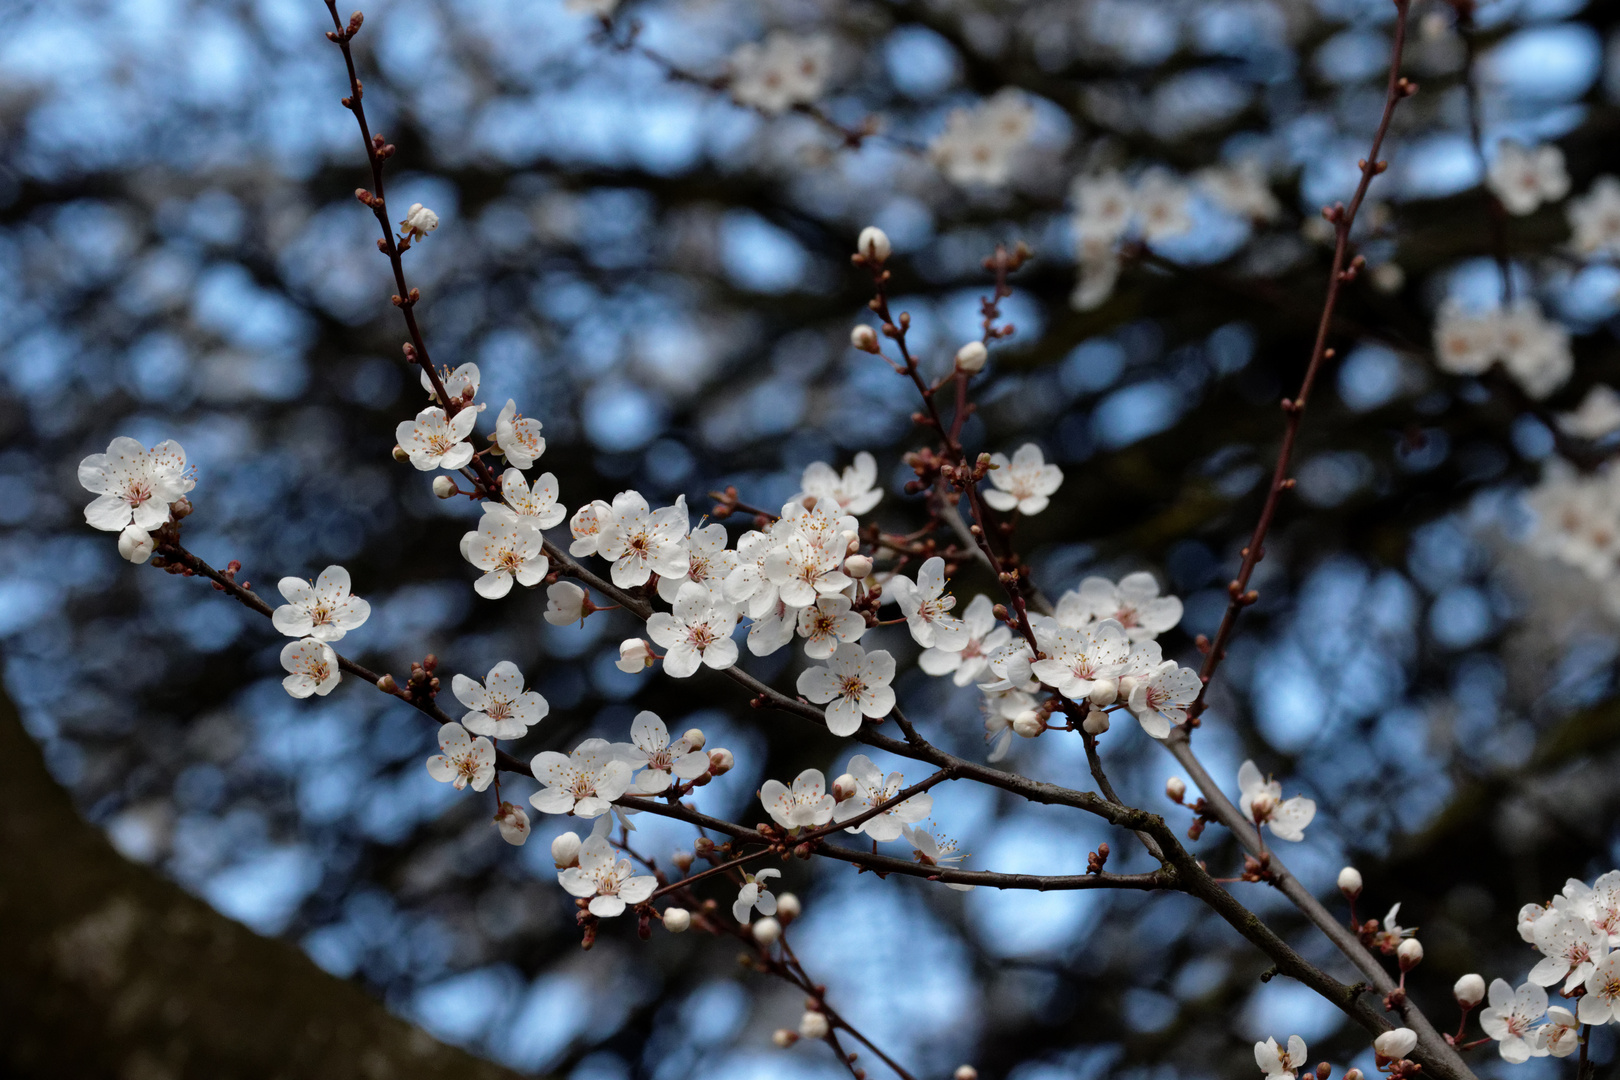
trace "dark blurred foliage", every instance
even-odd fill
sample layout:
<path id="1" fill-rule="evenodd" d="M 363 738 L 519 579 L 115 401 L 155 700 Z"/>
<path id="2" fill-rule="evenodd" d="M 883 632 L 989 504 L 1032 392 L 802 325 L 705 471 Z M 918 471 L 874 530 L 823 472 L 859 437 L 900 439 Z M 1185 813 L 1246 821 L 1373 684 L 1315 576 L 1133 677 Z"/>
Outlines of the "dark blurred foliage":
<path id="1" fill-rule="evenodd" d="M 966 439 L 973 451 L 1037 440 L 1068 475 L 1057 502 L 1018 533 L 1053 596 L 1088 573 L 1154 569 L 1188 604 L 1165 652 L 1192 663 L 1191 634 L 1213 631 L 1282 431 L 1278 405 L 1307 360 L 1329 257 L 1308 224 L 1323 201 L 1348 196 L 1380 105 L 1392 11 L 1384 0 L 1025 3 L 675 1 L 627 5 L 648 44 L 706 73 L 771 27 L 828 30 L 839 45 L 829 113 L 848 125 L 880 112 L 888 135 L 844 151 L 803 115 L 768 121 L 593 38 L 593 21 L 550 0 L 391 4 L 372 9 L 357 44 L 373 125 L 398 146 L 390 205 L 430 204 L 445 223 L 407 259 L 435 359 L 482 366 L 484 398 L 541 418 L 566 506 L 635 486 L 657 503 L 734 484 L 752 504 L 781 503 L 807 463 L 874 450 L 890 490 L 875 516 L 900 529 L 919 519 L 899 456 L 918 441 L 907 384 L 846 341 L 868 295 L 847 261 L 858 228 L 876 221 L 894 237 L 899 302 L 935 372 L 974 330 L 990 250 L 1023 239 L 1037 252 L 1005 310 L 1019 333 L 994 353 Z M 543 594 L 480 601 L 455 547 L 475 508 L 433 500 L 424 475 L 390 460 L 394 425 L 422 405 L 369 214 L 352 200 L 364 163 L 319 3 L 149 3 L 4 6 L 0 53 L 0 340 L 7 342 L 0 430 L 0 612 L 8 685 L 57 777 L 118 845 L 254 927 L 287 937 L 437 1034 L 516 1066 L 581 1077 L 839 1075 L 820 1048 L 773 1051 L 766 1036 L 799 1016 L 794 993 L 739 973 L 727 945 L 615 926 L 585 955 L 546 851 L 554 819 L 521 851 L 501 844 L 480 800 L 429 781 L 430 724 L 362 685 L 300 703 L 283 694 L 272 629 L 205 586 L 120 562 L 110 536 L 84 527 L 75 464 L 119 434 L 180 440 L 199 469 L 187 543 L 217 566 L 238 558 L 256 589 L 342 561 L 376 614 L 342 649 L 396 674 L 429 651 L 472 676 L 514 659 L 553 707 L 519 753 L 622 737 L 639 707 L 735 750 L 739 768 L 701 793 L 704 808 L 752 823 L 757 782 L 811 765 L 840 772 L 849 747 L 748 706 L 722 679 L 629 678 L 610 664 L 631 624 L 609 615 L 564 632 L 542 623 Z M 1251 755 L 1321 807 L 1290 865 L 1324 895 L 1347 858 L 1368 873 L 1363 918 L 1399 901 L 1429 948 L 1413 994 L 1446 1029 L 1451 980 L 1468 969 L 1518 980 L 1531 962 L 1512 925 L 1517 906 L 1614 865 L 1620 717 L 1610 702 L 1616 631 L 1583 581 L 1516 546 L 1517 495 L 1554 447 L 1549 428 L 1507 384 L 1442 377 L 1427 354 L 1434 308 L 1449 291 L 1494 287 L 1491 241 L 1460 81 L 1464 52 L 1445 4 L 1417 6 L 1409 71 L 1423 89 L 1399 114 L 1363 249 L 1405 271 L 1395 291 L 1350 289 L 1333 336 L 1340 353 L 1305 425 L 1297 477 L 1198 743 L 1217 778 Z M 794 863 L 785 872 L 807 908 L 795 945 L 843 1010 L 928 1076 L 972 1059 L 986 1076 L 1250 1076 L 1252 1039 L 1297 1033 L 1342 1067 L 1365 1042 L 1298 985 L 1259 981 L 1267 961 L 1183 896 L 962 893 Z M 1615 165 L 1609 5 L 1522 0 L 1480 5 L 1477 35 L 1487 131 L 1563 145 L 1577 192 Z M 1072 177 L 1103 164 L 1163 163 L 1187 172 L 1240 151 L 1266 157 L 1287 210 L 1265 230 L 1212 220 L 1162 260 L 1134 260 L 1103 307 L 1076 313 L 1065 197 Z M 987 869 L 1072 873 L 1107 839 L 1121 869 L 1142 869 L 1142 854 L 1091 821 L 956 786 L 937 791 L 937 820 Z M 1550 272 L 1564 219 L 1549 209 L 1511 224 L 1517 271 L 1576 332 L 1577 374 L 1552 409 L 1616 374 L 1614 277 Z M 913 150 L 943 127 L 945 111 L 1007 84 L 1034 96 L 1037 134 L 1005 189 L 957 189 Z M 975 694 L 910 673 L 899 688 L 928 737 L 962 755 L 982 754 Z M 1172 762 L 1136 731 L 1115 727 L 1104 752 L 1122 795 L 1157 810 Z M 1016 747 L 1018 771 L 1085 787 L 1081 748 L 1054 735 Z M 1278 896 L 1234 886 L 1310 958 L 1343 969 Z M 637 845 L 661 858 L 690 835 L 644 823 Z M 1213 828 L 1199 846 L 1212 867 L 1235 865 L 1232 846 Z M 744 665 L 788 685 L 788 653 Z M 959 596 L 991 587 L 965 572 Z"/>

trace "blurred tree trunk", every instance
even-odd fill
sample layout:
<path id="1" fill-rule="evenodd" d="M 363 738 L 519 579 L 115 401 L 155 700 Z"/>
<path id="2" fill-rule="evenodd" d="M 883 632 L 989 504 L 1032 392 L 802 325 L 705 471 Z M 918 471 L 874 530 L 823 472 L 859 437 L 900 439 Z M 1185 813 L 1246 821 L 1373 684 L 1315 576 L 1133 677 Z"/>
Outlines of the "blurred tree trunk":
<path id="1" fill-rule="evenodd" d="M 139 1080 L 224 1080 L 279 1077 L 302 1080 L 408 1080 L 455 1077 L 459 1080 L 497 1080 L 518 1075 L 443 1045 L 390 1013 L 357 986 L 321 971 L 293 944 L 256 935 L 155 873 L 120 856 L 98 830 L 83 822 L 44 766 L 40 750 L 23 729 L 14 705 L 0 693 L 0 839 L 5 851 L 0 877 L 0 1072 L 9 1077 Z"/>

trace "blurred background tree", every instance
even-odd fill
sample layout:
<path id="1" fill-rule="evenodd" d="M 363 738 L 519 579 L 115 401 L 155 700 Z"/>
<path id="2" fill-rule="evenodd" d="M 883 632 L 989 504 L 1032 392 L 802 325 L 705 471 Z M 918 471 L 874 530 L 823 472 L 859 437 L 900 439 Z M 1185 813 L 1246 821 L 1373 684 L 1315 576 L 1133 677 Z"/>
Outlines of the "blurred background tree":
<path id="1" fill-rule="evenodd" d="M 847 261 L 858 229 L 875 222 L 894 239 L 898 309 L 937 371 L 976 330 L 986 254 L 1020 240 L 1036 252 L 1004 308 L 1018 334 L 996 350 L 966 441 L 973 452 L 1038 440 L 1069 478 L 1055 506 L 1019 532 L 1046 588 L 1151 568 L 1188 606 L 1165 651 L 1191 663 L 1193 634 L 1212 632 L 1276 450 L 1278 407 L 1307 360 L 1328 262 L 1317 209 L 1349 193 L 1380 106 L 1393 10 L 1386 0 L 964 2 L 652 0 L 625 4 L 611 29 L 557 1 L 399 2 L 373 8 L 357 45 L 373 124 L 399 147 L 390 204 L 428 203 L 444 223 L 410 258 L 435 359 L 481 365 L 485 398 L 541 418 L 566 506 L 632 486 L 663 502 L 735 484 L 753 505 L 779 505 L 809 462 L 876 452 L 888 492 L 877 518 L 902 529 L 920 510 L 901 490 L 915 398 L 880 362 L 847 346 L 868 294 Z M 366 176 L 324 10 L 310 1 L 36 5 L 0 6 L 0 340 L 7 342 L 0 394 L 0 620 L 7 686 L 54 777 L 113 845 L 259 933 L 280 937 L 435 1036 L 516 1069 L 582 1078 L 840 1074 L 833 1061 L 768 1045 L 801 1011 L 797 995 L 739 973 L 730 951 L 703 939 L 609 933 L 585 956 L 546 852 L 554 819 L 520 852 L 504 847 L 476 807 L 424 775 L 433 736 L 407 707 L 352 688 L 313 704 L 287 699 L 269 630 L 198 583 L 130 569 L 83 521 L 74 465 L 116 435 L 181 440 L 200 472 L 187 542 L 217 566 L 236 558 L 259 586 L 340 560 L 375 607 L 356 658 L 390 671 L 433 651 L 452 672 L 513 658 L 553 705 L 520 754 L 621 732 L 642 706 L 733 749 L 739 765 L 703 797 L 743 821 L 758 781 L 848 753 L 825 734 L 776 725 L 714 680 L 636 680 L 611 666 L 628 621 L 552 629 L 534 593 L 495 606 L 474 597 L 455 542 L 477 510 L 433 499 L 419 474 L 388 459 L 395 423 L 422 404 L 357 187 Z M 1363 917 L 1399 900 L 1429 949 L 1414 995 L 1444 1027 L 1455 975 L 1524 968 L 1513 912 L 1614 864 L 1620 801 L 1615 615 L 1582 574 L 1525 552 L 1521 494 L 1560 451 L 1593 468 L 1606 446 L 1569 440 L 1551 419 L 1615 376 L 1616 269 L 1563 255 L 1565 215 L 1553 206 L 1495 229 L 1470 113 L 1492 158 L 1499 138 L 1559 142 L 1577 193 L 1615 166 L 1614 6 L 1543 0 L 1479 3 L 1465 35 L 1450 4 L 1417 4 L 1406 71 L 1423 89 L 1400 113 L 1358 244 L 1371 268 L 1340 306 L 1334 365 L 1302 437 L 1297 498 L 1289 500 L 1199 741 L 1218 777 L 1251 756 L 1318 800 L 1323 814 L 1290 863 L 1319 891 L 1352 859 L 1368 874 Z M 1365 1052 L 1361 1037 L 1300 986 L 1259 979 L 1267 962 L 1182 895 L 956 893 L 793 863 L 805 961 L 879 1042 L 930 1075 L 971 1059 L 991 1078 L 1249 1075 L 1253 1039 L 1296 1031 L 1335 1062 Z M 1269 224 L 1230 215 L 1201 190 L 1182 235 L 1125 251 L 1116 287 L 1080 311 L 1070 181 L 1111 168 L 1197 170 L 1256 159 L 1281 208 Z M 1430 331 L 1443 299 L 1496 303 L 1503 267 L 1574 335 L 1575 376 L 1540 404 L 1498 374 L 1460 379 L 1436 370 Z M 944 803 L 936 819 L 987 869 L 1075 873 L 1108 831 L 984 792 Z M 761 115 L 647 57 L 643 47 L 706 79 L 771 31 L 827 35 L 831 73 L 820 114 Z M 926 152 L 951 116 L 1009 86 L 1024 94 L 1033 126 L 1000 184 L 955 183 Z M 982 754 L 976 694 L 911 673 L 899 692 L 941 745 Z M 1126 800 L 1152 807 L 1173 764 L 1143 738 L 1116 738 L 1110 768 Z M 1015 747 L 1017 771 L 1084 784 L 1081 748 L 1050 737 Z M 142 1057 L 177 1077 L 220 1075 L 153 1036 Z M 1293 912 L 1251 885 L 1245 899 L 1325 962 Z M 85 912 L 65 906 L 29 933 L 62 934 Z M 684 833 L 653 821 L 641 842 L 663 853 Z M 1215 829 L 1200 848 L 1213 867 L 1236 857 Z M 874 116 L 880 133 L 847 147 L 831 127 L 857 130 Z M 752 667 L 780 676 L 785 654 Z"/>

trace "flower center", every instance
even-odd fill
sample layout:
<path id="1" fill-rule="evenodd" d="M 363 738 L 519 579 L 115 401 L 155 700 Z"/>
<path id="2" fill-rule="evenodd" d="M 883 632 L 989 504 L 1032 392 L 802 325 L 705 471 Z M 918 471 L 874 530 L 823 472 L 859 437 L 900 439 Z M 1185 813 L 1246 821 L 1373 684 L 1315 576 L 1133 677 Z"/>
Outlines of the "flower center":
<path id="1" fill-rule="evenodd" d="M 851 701 L 859 700 L 864 694 L 866 690 L 864 682 L 857 676 L 850 675 L 841 677 L 840 688 L 840 696 Z"/>
<path id="2" fill-rule="evenodd" d="M 717 637 L 707 624 L 699 624 L 688 628 L 688 640 L 694 648 L 701 652 L 711 645 Z"/>
<path id="3" fill-rule="evenodd" d="M 124 496 L 125 500 L 131 507 L 137 507 L 150 500 L 153 496 L 150 482 L 145 480 L 132 480 L 128 483 Z"/>
<path id="4" fill-rule="evenodd" d="M 575 772 L 569 789 L 575 800 L 596 795 L 594 778 L 583 773 Z"/>
<path id="5" fill-rule="evenodd" d="M 504 720 L 509 719 L 513 716 L 510 702 L 504 701 L 495 701 L 486 706 L 486 715 L 493 720 Z"/>

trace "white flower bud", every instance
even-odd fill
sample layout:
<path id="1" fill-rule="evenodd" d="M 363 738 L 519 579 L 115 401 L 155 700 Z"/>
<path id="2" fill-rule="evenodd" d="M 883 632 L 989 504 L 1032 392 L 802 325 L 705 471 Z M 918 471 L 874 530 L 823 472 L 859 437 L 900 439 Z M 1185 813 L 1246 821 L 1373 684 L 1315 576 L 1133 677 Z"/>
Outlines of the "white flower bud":
<path id="1" fill-rule="evenodd" d="M 711 775 L 718 776 L 731 770 L 735 764 L 734 755 L 728 749 L 720 748 L 709 752 Z"/>
<path id="2" fill-rule="evenodd" d="M 777 897 L 777 918 L 785 925 L 789 924 L 801 914 L 802 910 L 801 902 L 794 893 L 784 893 Z"/>
<path id="3" fill-rule="evenodd" d="M 1455 998 L 1460 1005 L 1466 1008 L 1471 1008 L 1479 1004 L 1484 998 L 1486 991 L 1486 984 L 1480 974 L 1470 973 L 1459 978 L 1454 985 L 1453 991 Z"/>
<path id="4" fill-rule="evenodd" d="M 155 546 L 150 534 L 132 523 L 121 531 L 117 539 L 117 548 L 120 556 L 137 565 L 146 563 L 152 556 Z"/>
<path id="5" fill-rule="evenodd" d="M 818 1011 L 806 1011 L 801 1018 L 799 1026 L 799 1033 L 802 1038 L 818 1040 L 826 1038 L 830 1029 L 830 1024 L 825 1014 Z"/>
<path id="6" fill-rule="evenodd" d="M 674 851 L 671 857 L 671 861 L 683 874 L 687 872 L 695 861 L 694 852 L 688 849 Z"/>
<path id="7" fill-rule="evenodd" d="M 870 557 L 858 554 L 849 556 L 844 563 L 844 572 L 850 577 L 857 580 L 863 580 L 871 575 L 873 568 L 873 561 Z"/>
<path id="8" fill-rule="evenodd" d="M 782 930 L 781 923 L 773 917 L 765 917 L 754 922 L 751 928 L 751 932 L 756 941 L 763 945 L 771 945 L 781 938 Z"/>
<path id="9" fill-rule="evenodd" d="M 1034 738 L 1041 734 L 1045 726 L 1042 720 L 1034 710 L 1026 710 L 1018 715 L 1013 721 L 1011 726 L 1013 731 L 1018 735 L 1025 738 Z"/>
<path id="10" fill-rule="evenodd" d="M 1377 1055 L 1390 1060 L 1402 1059 L 1416 1047 L 1418 1040 L 1416 1033 L 1408 1028 L 1400 1027 L 1381 1033 L 1374 1041 L 1374 1048 Z"/>
<path id="11" fill-rule="evenodd" d="M 850 773 L 844 773 L 834 780 L 831 789 L 831 793 L 837 802 L 845 801 L 855 795 L 857 786 L 855 778 Z"/>
<path id="12" fill-rule="evenodd" d="M 706 738 L 702 730 L 694 727 L 686 731 L 682 737 L 686 742 L 690 750 L 694 752 L 703 749 L 706 742 Z"/>
<path id="13" fill-rule="evenodd" d="M 978 1072 L 973 1066 L 966 1064 L 962 1064 L 953 1072 L 953 1080 L 978 1080 Z"/>
<path id="14" fill-rule="evenodd" d="M 453 498 L 458 492 L 455 482 L 449 476 L 441 475 L 434 478 L 432 485 L 433 494 L 439 499 L 446 500 Z"/>
<path id="15" fill-rule="evenodd" d="M 779 1048 L 790 1048 L 799 1038 L 798 1033 L 787 1029 L 777 1029 L 772 1036 L 772 1043 Z"/>
<path id="16" fill-rule="evenodd" d="M 620 645 L 620 659 L 614 663 L 621 671 L 632 674 L 639 674 L 655 662 L 651 659 L 648 643 L 641 639 L 626 639 Z"/>
<path id="17" fill-rule="evenodd" d="M 1106 732 L 1110 726 L 1109 713 L 1093 707 L 1082 722 L 1082 728 L 1088 734 L 1096 736 Z"/>
<path id="18" fill-rule="evenodd" d="M 530 834 L 530 821 L 525 811 L 511 803 L 502 801 L 494 820 L 503 839 L 512 846 L 524 846 Z"/>
<path id="19" fill-rule="evenodd" d="M 970 341 L 962 346 L 955 355 L 955 365 L 957 370 L 968 375 L 976 374 L 984 368 L 988 357 L 988 351 L 985 345 L 979 341 Z"/>
<path id="20" fill-rule="evenodd" d="M 579 851 L 582 845 L 581 839 L 576 833 L 569 831 L 561 834 L 554 839 L 551 844 L 551 852 L 555 864 L 559 870 L 564 869 L 577 865 Z"/>
<path id="21" fill-rule="evenodd" d="M 874 226 L 867 226 L 859 234 L 857 245 L 858 252 L 868 259 L 880 263 L 887 260 L 892 250 L 889 238 L 882 230 Z"/>
<path id="22" fill-rule="evenodd" d="M 1340 871 L 1337 881 L 1339 889 L 1348 898 L 1353 900 L 1360 896 L 1363 886 L 1362 875 L 1354 867 L 1346 866 Z"/>
<path id="23" fill-rule="evenodd" d="M 858 350 L 875 354 L 879 352 L 880 348 L 878 336 L 874 328 L 866 324 L 859 324 L 852 328 L 850 338 L 852 347 Z"/>
<path id="24" fill-rule="evenodd" d="M 680 933 L 685 931 L 690 927 L 691 919 L 690 912 L 684 908 L 674 907 L 669 907 L 662 914 L 663 925 L 670 933 Z"/>
<path id="25" fill-rule="evenodd" d="M 1170 777 L 1166 782 L 1165 789 L 1166 795 L 1173 801 L 1178 803 L 1182 802 L 1186 794 L 1186 784 L 1178 777 Z"/>
<path id="26" fill-rule="evenodd" d="M 1105 707 L 1114 703 L 1118 696 L 1118 685 L 1113 679 L 1098 679 L 1093 685 L 1087 696 L 1090 703 L 1098 707 Z"/>
<path id="27" fill-rule="evenodd" d="M 543 616 L 548 623 L 559 626 L 567 626 L 581 621 L 586 617 L 585 604 L 588 598 L 584 589 L 570 582 L 558 581 L 549 586 L 547 590 L 547 606 Z"/>
<path id="28" fill-rule="evenodd" d="M 1117 700 L 1129 701 L 1136 687 L 1138 681 L 1135 677 L 1126 675 L 1120 677 L 1117 681 Z"/>
<path id="29" fill-rule="evenodd" d="M 1423 960 L 1425 950 L 1417 938 L 1407 938 L 1401 942 L 1397 949 L 1397 956 L 1401 970 L 1406 973 L 1415 967 Z"/>
<path id="30" fill-rule="evenodd" d="M 410 460 L 410 454 L 399 445 L 397 444 L 393 447 L 392 454 L 395 461 L 400 462 L 406 462 Z"/>

